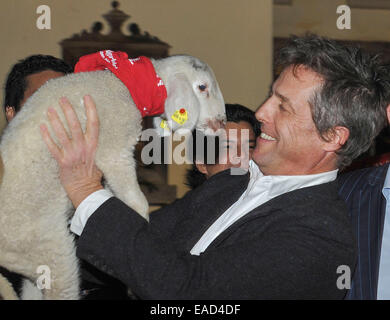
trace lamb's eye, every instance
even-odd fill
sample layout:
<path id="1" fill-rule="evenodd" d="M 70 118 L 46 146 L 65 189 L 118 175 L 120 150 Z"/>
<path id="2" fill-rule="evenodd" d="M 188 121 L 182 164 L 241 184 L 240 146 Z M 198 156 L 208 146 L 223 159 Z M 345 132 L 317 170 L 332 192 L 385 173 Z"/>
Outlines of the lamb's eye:
<path id="1" fill-rule="evenodd" d="M 202 92 L 206 90 L 207 86 L 205 85 L 199 85 L 198 87 L 201 92 L 202 90 Z"/>

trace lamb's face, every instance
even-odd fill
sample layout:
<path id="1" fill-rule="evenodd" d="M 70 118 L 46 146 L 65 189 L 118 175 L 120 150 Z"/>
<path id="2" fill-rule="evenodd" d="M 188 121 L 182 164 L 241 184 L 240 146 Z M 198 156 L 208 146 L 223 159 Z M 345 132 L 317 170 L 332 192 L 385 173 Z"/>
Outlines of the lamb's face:
<path id="1" fill-rule="evenodd" d="M 191 130 L 196 127 L 197 129 L 204 130 L 208 128 L 219 129 L 226 119 L 224 100 L 213 72 L 209 66 L 196 58 L 189 56 L 173 56 L 159 61 L 154 61 L 157 73 L 163 80 L 167 90 L 167 99 L 165 103 L 165 113 L 163 116 L 167 120 L 164 124 L 174 131 L 180 128 Z"/>

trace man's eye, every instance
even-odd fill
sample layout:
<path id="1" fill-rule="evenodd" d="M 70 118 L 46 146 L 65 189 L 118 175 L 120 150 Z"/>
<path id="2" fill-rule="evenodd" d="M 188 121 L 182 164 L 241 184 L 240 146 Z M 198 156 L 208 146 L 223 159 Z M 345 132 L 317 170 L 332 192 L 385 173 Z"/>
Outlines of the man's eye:
<path id="1" fill-rule="evenodd" d="M 282 111 L 288 111 L 284 108 L 283 104 L 279 104 L 279 109 Z"/>

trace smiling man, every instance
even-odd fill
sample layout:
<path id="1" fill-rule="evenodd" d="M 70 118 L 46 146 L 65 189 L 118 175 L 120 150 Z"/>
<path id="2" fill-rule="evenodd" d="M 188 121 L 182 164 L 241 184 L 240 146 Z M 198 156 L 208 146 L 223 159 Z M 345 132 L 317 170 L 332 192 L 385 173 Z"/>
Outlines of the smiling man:
<path id="1" fill-rule="evenodd" d="M 256 114 L 257 119 L 262 123 L 262 134 L 257 141 L 258 145 L 253 156 L 264 175 L 302 175 L 313 174 L 331 171 L 338 168 L 338 156 L 336 152 L 344 146 L 350 134 L 349 128 L 337 123 L 322 137 L 313 121 L 312 108 L 314 95 L 320 93 L 325 81 L 317 72 L 304 65 L 287 66 L 273 85 L 271 96 L 259 109 Z"/>
<path id="2" fill-rule="evenodd" d="M 269 97 L 255 114 L 262 125 L 262 135 L 258 138 L 247 175 L 230 175 L 228 170 L 219 173 L 175 203 L 151 214 L 149 223 L 103 188 L 100 183 L 101 175 L 93 160 L 94 148 L 98 134 L 98 120 L 93 100 L 86 99 L 89 130 L 83 135 L 71 105 L 65 102 L 61 103 L 74 139 L 69 139 L 58 116 L 50 112 L 49 119 L 64 148 L 58 147 L 49 136 L 47 128 L 41 127 L 43 138 L 60 166 L 61 180 L 66 191 L 77 209 L 70 229 L 81 235 L 78 246 L 78 255 L 127 284 L 140 298 L 149 299 L 342 299 L 347 289 L 337 285 L 339 266 L 347 266 L 353 271 L 356 259 L 356 247 L 345 203 L 338 198 L 336 178 L 338 170 L 367 149 L 385 123 L 390 88 L 387 70 L 373 57 L 354 49 L 348 49 L 319 36 L 293 37 L 288 46 L 281 51 L 280 60 L 283 71 L 274 84 Z"/>

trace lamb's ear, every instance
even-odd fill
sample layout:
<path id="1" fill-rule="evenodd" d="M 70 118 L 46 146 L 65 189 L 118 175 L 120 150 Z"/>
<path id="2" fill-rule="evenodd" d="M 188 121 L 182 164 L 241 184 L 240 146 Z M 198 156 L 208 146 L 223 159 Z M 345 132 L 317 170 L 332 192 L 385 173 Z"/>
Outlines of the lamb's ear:
<path id="1" fill-rule="evenodd" d="M 188 79 L 186 75 L 182 73 L 178 73 L 171 75 L 166 83 L 167 89 L 167 98 L 165 104 L 165 113 L 168 125 L 172 131 L 182 128 L 193 130 L 198 120 L 200 111 L 200 103 L 194 91 L 192 82 Z"/>

